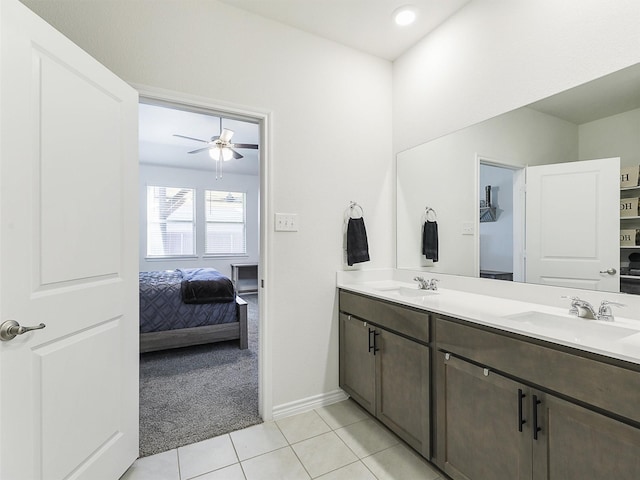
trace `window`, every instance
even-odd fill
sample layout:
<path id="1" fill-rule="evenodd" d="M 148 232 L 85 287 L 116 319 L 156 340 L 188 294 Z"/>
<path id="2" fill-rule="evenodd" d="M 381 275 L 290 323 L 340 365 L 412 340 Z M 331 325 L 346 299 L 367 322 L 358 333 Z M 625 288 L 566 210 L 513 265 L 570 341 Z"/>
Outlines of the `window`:
<path id="1" fill-rule="evenodd" d="M 205 219 L 206 223 L 205 242 L 205 255 L 231 255 L 246 254 L 245 194 L 236 192 L 226 192 L 205 190 Z"/>
<path id="2" fill-rule="evenodd" d="M 195 254 L 194 189 L 152 186 L 147 186 L 147 257 L 187 256 Z"/>

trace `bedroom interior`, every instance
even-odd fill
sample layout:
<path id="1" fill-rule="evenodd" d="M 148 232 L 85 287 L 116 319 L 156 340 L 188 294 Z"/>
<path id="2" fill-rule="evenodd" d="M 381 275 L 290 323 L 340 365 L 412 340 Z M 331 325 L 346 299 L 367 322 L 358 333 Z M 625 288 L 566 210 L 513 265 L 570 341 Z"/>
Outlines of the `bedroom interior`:
<path id="1" fill-rule="evenodd" d="M 257 124 L 216 112 L 173 105 L 161 105 L 142 99 L 139 113 L 140 211 L 140 457 L 152 455 L 262 422 L 258 409 L 258 312 L 257 290 L 251 282 L 258 265 L 258 215 L 257 208 L 259 168 L 258 154 L 259 128 Z M 239 268 L 255 265 L 256 269 Z"/>

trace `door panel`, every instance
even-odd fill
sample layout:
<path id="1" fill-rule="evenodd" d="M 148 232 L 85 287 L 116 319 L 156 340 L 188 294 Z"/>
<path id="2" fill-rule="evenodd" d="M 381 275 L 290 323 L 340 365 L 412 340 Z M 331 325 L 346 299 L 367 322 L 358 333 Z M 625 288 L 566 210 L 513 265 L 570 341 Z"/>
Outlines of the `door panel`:
<path id="1" fill-rule="evenodd" d="M 619 158 L 604 159 L 527 167 L 526 210 L 527 225 L 526 240 L 526 281 L 532 283 L 615 292 L 619 292 Z M 613 267 L 618 272 L 613 275 L 599 273 Z"/>
<path id="2" fill-rule="evenodd" d="M 119 477 L 138 455 L 138 364 L 137 199 L 137 92 L 15 0 L 0 1 L 0 71 L 0 265 L 0 322 L 13 318 L 25 327 L 44 323 L 47 327 L 0 343 L 0 478 L 14 480 L 101 479 L 112 480 Z"/>
<path id="3" fill-rule="evenodd" d="M 518 384 L 494 373 L 453 357 L 443 361 L 444 372 L 440 379 L 439 388 L 444 388 L 444 424 L 438 427 L 444 429 L 444 445 L 437 448 L 444 450 L 444 471 L 454 479 L 471 480 L 487 479 L 496 480 L 507 480 L 528 479 L 531 475 L 531 442 L 527 425 L 520 433 L 518 429 Z M 524 419 L 528 419 L 528 414 L 524 411 Z"/>
<path id="4" fill-rule="evenodd" d="M 121 262 L 121 245 L 119 241 L 122 203 L 121 179 L 123 165 L 117 160 L 121 155 L 121 100 L 67 63 L 67 59 L 55 58 L 52 53 L 33 49 L 36 83 L 40 86 L 35 105 L 34 126 L 40 133 L 35 143 L 43 154 L 35 157 L 34 175 L 40 181 L 39 199 L 34 199 L 41 210 L 38 215 L 40 226 L 40 275 L 43 285 L 94 278 L 119 273 Z M 69 257 L 84 257 L 84 262 L 68 262 Z M 76 222 L 82 217 L 83 223 Z"/>
<path id="5" fill-rule="evenodd" d="M 430 416 L 429 397 L 429 348 L 416 342 L 390 332 L 379 329 L 380 335 L 377 342 L 379 349 L 376 355 L 377 362 L 376 395 L 377 416 L 381 421 L 413 447 L 426 457 L 430 457 L 430 439 L 429 420 Z"/>
<path id="6" fill-rule="evenodd" d="M 373 415 L 375 415 L 375 358 L 369 347 L 372 337 L 369 333 L 370 326 L 362 320 L 340 313 L 340 378 L 339 382 L 341 387 L 363 407 Z"/>
<path id="7" fill-rule="evenodd" d="M 640 429 L 635 428 L 550 395 L 544 395 L 540 406 L 541 414 L 541 430 L 538 441 L 534 441 L 534 480 L 606 480 L 610 479 L 623 480 L 638 480 L 640 473 Z"/>

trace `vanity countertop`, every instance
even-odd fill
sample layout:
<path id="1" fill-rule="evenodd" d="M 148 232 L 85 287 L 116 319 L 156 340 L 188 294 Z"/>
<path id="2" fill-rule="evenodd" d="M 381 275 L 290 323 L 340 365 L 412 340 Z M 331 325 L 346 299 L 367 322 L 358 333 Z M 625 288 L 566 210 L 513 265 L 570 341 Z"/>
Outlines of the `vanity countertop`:
<path id="1" fill-rule="evenodd" d="M 444 288 L 438 288 L 437 292 L 427 291 L 419 291 L 415 283 L 407 283 L 394 280 L 381 280 L 356 283 L 338 283 L 338 288 L 411 307 L 468 321 L 474 323 L 558 344 L 633 363 L 640 364 L 640 321 L 616 315 L 614 322 L 583 319 L 570 315 L 566 309 L 522 301 L 507 299 Z"/>

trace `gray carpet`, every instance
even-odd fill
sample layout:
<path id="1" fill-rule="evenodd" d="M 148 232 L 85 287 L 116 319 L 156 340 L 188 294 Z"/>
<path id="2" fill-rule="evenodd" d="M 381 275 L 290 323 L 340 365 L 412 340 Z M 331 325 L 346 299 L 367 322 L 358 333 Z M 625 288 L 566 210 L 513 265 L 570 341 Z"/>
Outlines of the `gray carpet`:
<path id="1" fill-rule="evenodd" d="M 258 315 L 257 294 L 242 296 L 248 303 L 248 321 L 249 349 L 239 350 L 237 341 L 232 341 L 142 354 L 140 360 L 140 456 L 152 455 L 263 422 L 258 413 Z"/>

